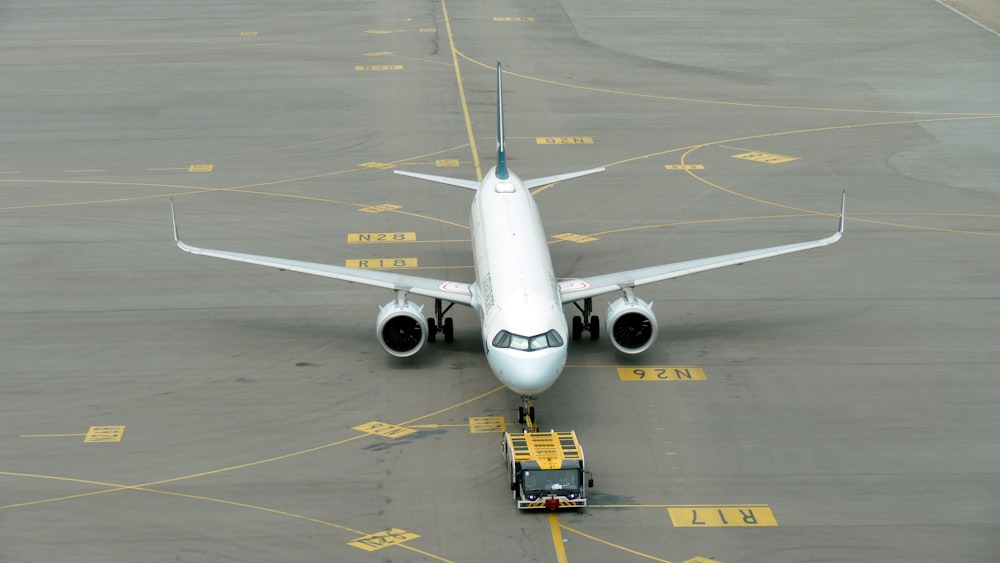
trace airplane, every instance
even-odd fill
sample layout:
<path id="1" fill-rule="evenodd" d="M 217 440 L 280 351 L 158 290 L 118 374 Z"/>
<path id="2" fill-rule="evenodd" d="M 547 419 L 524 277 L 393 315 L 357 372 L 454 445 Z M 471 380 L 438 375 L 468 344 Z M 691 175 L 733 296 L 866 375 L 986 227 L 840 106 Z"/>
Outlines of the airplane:
<path id="1" fill-rule="evenodd" d="M 845 191 L 836 233 L 821 239 L 581 278 L 559 279 L 555 276 L 544 229 L 531 189 L 604 171 L 601 167 L 523 181 L 506 165 L 501 64 L 497 62 L 497 161 L 481 182 L 398 170 L 394 173 L 474 191 L 470 217 L 475 278 L 472 282 L 440 280 L 386 271 L 360 269 L 195 247 L 181 241 L 171 200 L 175 242 L 180 249 L 188 253 L 287 270 L 393 290 L 396 297 L 378 309 L 375 334 L 386 353 L 399 358 L 411 357 L 442 333 L 446 342 L 454 341 L 453 319 L 446 314 L 455 303 L 473 308 L 480 320 L 482 341 L 490 370 L 502 384 L 522 397 L 518 422 L 531 424 L 535 417 L 533 398 L 552 386 L 566 366 L 568 339 L 580 340 L 586 332 L 593 341 L 599 339 L 600 323 L 593 311 L 592 298 L 617 292 L 622 294 L 608 306 L 604 326 L 615 348 L 625 354 L 638 354 L 649 349 L 657 339 L 658 325 L 650 303 L 635 296 L 635 287 L 720 268 L 830 245 L 838 241 L 844 232 Z M 434 313 L 428 317 L 423 311 L 424 307 L 409 300 L 411 295 L 434 299 Z M 573 304 L 579 311 L 569 327 L 562 306 Z"/>

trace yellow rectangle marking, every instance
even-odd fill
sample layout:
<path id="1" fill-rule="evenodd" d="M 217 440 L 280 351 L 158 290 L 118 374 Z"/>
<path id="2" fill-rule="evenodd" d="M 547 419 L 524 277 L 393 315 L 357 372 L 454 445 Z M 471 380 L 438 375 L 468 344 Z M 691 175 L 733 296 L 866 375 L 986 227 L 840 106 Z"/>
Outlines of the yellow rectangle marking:
<path id="1" fill-rule="evenodd" d="M 584 235 L 577 234 L 571 233 L 561 233 L 563 234 L 553 235 L 553 238 L 561 240 L 579 243 L 585 243 L 594 241 L 598 240 L 597 238 Z"/>
<path id="2" fill-rule="evenodd" d="M 754 151 L 731 156 L 737 158 L 771 164 L 778 164 L 798 160 L 798 158 L 784 155 Z"/>
<path id="3" fill-rule="evenodd" d="M 485 417 L 469 417 L 469 427 L 471 433 L 500 433 L 506 431 L 506 422 L 503 416 L 489 416 Z"/>
<path id="4" fill-rule="evenodd" d="M 375 421 L 358 426 L 352 428 L 355 430 L 370 434 L 374 434 L 394 439 L 411 434 L 416 433 L 416 430 L 404 427 L 376 421 Z"/>
<path id="5" fill-rule="evenodd" d="M 435 161 L 436 167 L 456 167 L 460 166 L 460 161 L 457 159 L 440 159 Z"/>
<path id="6" fill-rule="evenodd" d="M 367 551 L 372 552 L 387 547 L 420 537 L 418 534 L 413 533 L 394 528 L 389 530 L 375 533 L 347 542 L 351 546 Z"/>
<path id="7" fill-rule="evenodd" d="M 492 18 L 494 22 L 534 22 L 535 18 L 530 16 L 522 17 L 509 17 L 500 17 L 496 16 Z"/>
<path id="8" fill-rule="evenodd" d="M 364 207 L 359 209 L 360 211 L 370 213 L 376 213 L 395 210 L 401 208 L 401 206 L 390 204 L 379 204 L 379 205 Z"/>
<path id="9" fill-rule="evenodd" d="M 675 527 L 762 527 L 778 525 L 772 511 L 768 505 L 726 505 L 722 506 L 687 506 L 667 507 L 672 522 Z"/>
<path id="10" fill-rule="evenodd" d="M 581 137 L 536 137 L 536 144 L 550 144 L 548 145 L 557 144 L 594 144 L 594 138 L 587 136 Z"/>
<path id="11" fill-rule="evenodd" d="M 239 33 L 241 37 L 256 37 L 259 33 L 255 31 L 243 31 Z"/>
<path id="12" fill-rule="evenodd" d="M 349 233 L 347 236 L 347 243 L 381 243 L 404 242 L 412 242 L 417 240 L 416 232 L 388 232 L 386 233 Z"/>
<path id="13" fill-rule="evenodd" d="M 89 428 L 84 440 L 85 443 L 112 443 L 121 441 L 126 427 L 124 426 L 93 426 Z"/>
<path id="14" fill-rule="evenodd" d="M 703 170 L 705 166 L 694 164 L 689 165 L 687 164 L 683 165 L 679 164 L 674 165 L 665 165 L 665 170 Z"/>
<path id="15" fill-rule="evenodd" d="M 346 267 L 358 269 L 393 269 L 414 268 L 418 267 L 418 258 L 370 258 L 368 259 L 350 259 L 346 260 Z"/>
<path id="16" fill-rule="evenodd" d="M 193 173 L 199 173 L 212 172 L 214 168 L 214 164 L 193 164 L 188 167 L 188 172 Z"/>
<path id="17" fill-rule="evenodd" d="M 360 167 L 366 168 L 381 169 L 385 170 L 395 168 L 395 165 L 390 163 L 376 162 L 367 162 L 359 164 Z"/>
<path id="18" fill-rule="evenodd" d="M 401 65 L 356 65 L 356 71 L 390 71 L 403 70 L 405 66 Z"/>
<path id="19" fill-rule="evenodd" d="M 621 367 L 617 368 L 619 378 L 623 381 L 690 381 L 694 380 L 701 381 L 707 380 L 707 376 L 702 368 L 695 366 L 655 366 L 651 367 Z"/>

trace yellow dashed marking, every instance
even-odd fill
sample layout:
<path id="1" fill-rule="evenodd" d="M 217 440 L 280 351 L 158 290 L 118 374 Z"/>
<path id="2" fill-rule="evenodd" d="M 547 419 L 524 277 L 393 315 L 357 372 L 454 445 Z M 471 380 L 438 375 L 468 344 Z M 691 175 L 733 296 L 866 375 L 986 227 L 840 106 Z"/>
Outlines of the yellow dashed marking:
<path id="1" fill-rule="evenodd" d="M 239 33 L 241 37 L 256 37 L 259 33 L 255 31 L 243 31 Z"/>
<path id="2" fill-rule="evenodd" d="M 397 29 L 395 30 L 367 30 L 364 32 L 371 34 L 382 34 L 380 35 L 402 32 L 406 31 L 402 29 Z"/>
<path id="3" fill-rule="evenodd" d="M 705 166 L 701 165 L 685 165 L 675 164 L 673 165 L 665 165 L 665 170 L 703 170 Z"/>
<path id="4" fill-rule="evenodd" d="M 457 159 L 440 159 L 435 161 L 436 167 L 456 167 L 460 166 L 460 161 Z"/>
<path id="5" fill-rule="evenodd" d="M 211 172 L 215 169 L 213 164 L 193 164 L 188 167 L 188 173 L 204 173 Z"/>
<path id="6" fill-rule="evenodd" d="M 437 28 L 421 28 L 420 27 L 419 32 L 424 33 L 435 33 L 437 32 Z"/>
<path id="7" fill-rule="evenodd" d="M 469 417 L 469 428 L 471 433 L 500 433 L 506 431 L 506 422 L 503 416 L 488 416 L 484 417 Z"/>
<path id="8" fill-rule="evenodd" d="M 368 162 L 357 165 L 364 168 L 381 169 L 386 170 L 395 168 L 395 165 L 390 163 L 376 162 Z"/>
<path id="9" fill-rule="evenodd" d="M 594 144 L 594 141 L 592 137 L 587 136 L 585 137 L 536 137 L 536 144 L 544 145 L 561 144 Z"/>
<path id="10" fill-rule="evenodd" d="M 742 159 L 771 164 L 778 164 L 798 160 L 798 158 L 784 155 L 761 152 L 754 151 L 731 156 Z"/>
<path id="11" fill-rule="evenodd" d="M 530 16 L 524 17 L 510 16 L 506 17 L 494 16 L 493 19 L 494 22 L 534 22 L 535 18 Z"/>
<path id="12" fill-rule="evenodd" d="M 402 207 L 398 205 L 388 204 L 379 204 L 379 205 L 364 207 L 359 209 L 360 211 L 370 213 L 376 213 L 395 210 Z"/>
<path id="13" fill-rule="evenodd" d="M 418 240 L 415 232 L 390 232 L 388 233 L 349 233 L 347 236 L 347 243 L 379 243 L 402 242 L 410 242 Z"/>
<path id="14" fill-rule="evenodd" d="M 350 259 L 346 260 L 346 267 L 358 269 L 390 269 L 413 268 L 418 267 L 418 258 L 371 258 L 369 259 Z"/>
<path id="15" fill-rule="evenodd" d="M 553 235 L 553 238 L 565 241 L 580 243 L 585 243 L 594 241 L 598 240 L 597 238 L 584 235 L 577 234 L 571 233 L 561 233 L 563 234 Z"/>
<path id="16" fill-rule="evenodd" d="M 94 173 L 105 172 L 105 169 L 68 169 L 61 172 L 66 173 Z"/>
<path id="17" fill-rule="evenodd" d="M 381 51 L 377 52 L 368 52 L 364 54 L 367 56 L 374 57 L 381 56 L 385 56 L 394 54 L 393 52 L 389 51 Z"/>
<path id="18" fill-rule="evenodd" d="M 356 71 L 390 71 L 403 70 L 405 66 L 401 65 L 356 65 Z"/>
<path id="19" fill-rule="evenodd" d="M 124 426 L 91 426 L 84 439 L 84 443 L 112 443 L 121 441 L 126 427 Z"/>
<path id="20" fill-rule="evenodd" d="M 394 528 L 389 530 L 375 533 L 347 542 L 348 545 L 370 552 L 374 551 L 420 537 L 418 534 L 408 532 Z"/>
<path id="21" fill-rule="evenodd" d="M 702 368 L 695 366 L 661 366 L 657 367 L 621 367 L 616 370 L 621 381 L 688 381 L 695 380 L 702 381 L 707 380 L 706 374 Z"/>
<path id="22" fill-rule="evenodd" d="M 720 561 L 704 557 L 697 556 L 691 559 L 687 560 L 681 563 L 721 563 Z"/>
<path id="23" fill-rule="evenodd" d="M 361 425 L 352 428 L 355 430 L 370 434 L 374 434 L 394 439 L 411 434 L 415 433 L 416 430 L 404 427 L 376 421 Z"/>
<path id="24" fill-rule="evenodd" d="M 778 525 L 772 511 L 768 505 L 726 505 L 722 506 L 685 506 L 667 507 L 672 522 L 675 527 L 761 527 Z"/>

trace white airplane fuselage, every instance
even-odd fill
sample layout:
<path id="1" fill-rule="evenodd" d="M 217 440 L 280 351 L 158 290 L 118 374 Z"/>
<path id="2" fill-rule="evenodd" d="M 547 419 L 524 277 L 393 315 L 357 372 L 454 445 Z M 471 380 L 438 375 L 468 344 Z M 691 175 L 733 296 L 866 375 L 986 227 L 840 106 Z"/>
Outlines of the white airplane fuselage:
<path id="1" fill-rule="evenodd" d="M 442 331 L 447 343 L 453 339 L 453 325 L 441 307 L 444 302 L 472 307 L 480 316 L 482 340 L 491 372 L 508 388 L 526 398 L 527 413 L 533 411 L 527 401 L 554 385 L 566 364 L 569 332 L 562 305 L 583 302 L 582 315 L 574 317 L 572 337 L 579 340 L 585 330 L 596 341 L 600 331 L 596 315 L 590 316 L 592 297 L 621 292 L 621 296 L 609 304 L 605 327 L 617 351 L 628 354 L 639 354 L 655 343 L 657 327 L 651 304 L 635 297 L 635 287 L 832 244 L 842 238 L 846 195 L 842 198 L 837 232 L 821 239 L 639 268 L 559 282 L 555 277 L 542 222 L 530 189 L 603 171 L 603 167 L 522 180 L 506 167 L 501 68 L 497 62 L 497 162 L 482 181 L 395 170 L 398 174 L 475 191 L 470 219 L 476 280 L 471 283 L 429 278 L 396 272 L 372 270 L 197 247 L 182 242 L 171 202 L 175 243 L 184 252 L 368 285 L 394 291 L 396 298 L 379 308 L 375 331 L 385 352 L 402 359 L 413 355 Z M 422 306 L 409 299 L 409 294 L 435 299 L 435 318 L 427 319 Z"/>
<path id="2" fill-rule="evenodd" d="M 548 389 L 558 378 L 566 363 L 568 334 L 567 325 L 539 212 L 530 192 L 513 172 L 507 171 L 507 178 L 497 178 L 495 168 L 488 172 L 473 201 L 470 218 L 478 299 L 475 308 L 481 319 L 483 345 L 491 371 L 509 389 L 524 396 L 536 395 Z M 513 342 L 507 345 L 494 345 L 501 330 L 512 334 Z M 558 339 L 551 337 L 551 330 L 558 335 Z"/>

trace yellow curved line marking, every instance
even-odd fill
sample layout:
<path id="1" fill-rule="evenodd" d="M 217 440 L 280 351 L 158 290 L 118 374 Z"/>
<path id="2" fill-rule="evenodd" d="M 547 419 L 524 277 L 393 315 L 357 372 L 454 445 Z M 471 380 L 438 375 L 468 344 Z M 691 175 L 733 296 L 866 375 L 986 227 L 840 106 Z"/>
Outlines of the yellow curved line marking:
<path id="1" fill-rule="evenodd" d="M 228 472 L 300 456 L 340 445 L 371 436 L 367 434 L 359 434 L 349 438 L 294 452 L 238 465 L 167 479 L 134 485 L 123 485 L 72 478 L 0 471 L 0 475 L 36 478 L 112 487 L 108 490 L 85 493 L 22 503 L 0 506 L 0 509 L 14 508 L 73 499 L 131 489 L 138 489 Z M 502 385 L 461 402 L 409 420 L 399 424 L 399 426 L 406 426 L 418 421 L 467 405 L 496 393 L 506 388 Z"/>
<path id="2" fill-rule="evenodd" d="M 579 535 L 583 537 L 602 544 L 643 558 L 662 563 L 671 563 L 670 561 L 637 551 L 618 544 L 613 543 L 575 529 L 561 523 L 560 528 Z"/>
<path id="3" fill-rule="evenodd" d="M 142 485 L 131 486 L 97 481 L 20 473 L 0 471 L 0 475 L 62 481 L 110 487 L 110 489 L 66 497 L 62 497 L 62 500 L 125 490 L 132 490 L 216 503 L 236 507 L 260 511 L 281 516 L 305 521 L 363 536 L 368 535 L 364 532 L 350 527 L 324 520 L 308 516 L 268 507 L 224 499 L 150 488 Z M 393 547 L 401 547 L 430 558 L 447 563 L 453 563 L 452 561 L 428 552 L 403 544 L 399 544 Z M 23 503 L 14 505 L 0 506 L 0 509 L 38 504 L 45 501 L 37 501 L 32 503 Z"/>
<path id="4" fill-rule="evenodd" d="M 966 116 L 986 116 L 999 117 L 994 113 L 952 112 L 933 112 L 839 108 L 800 106 L 776 104 L 763 104 L 670 96 L 647 94 L 610 89 L 591 87 L 551 80 L 533 76 L 521 74 L 505 70 L 504 74 L 531 81 L 562 87 L 593 92 L 658 100 L 752 108 L 851 113 L 891 114 L 902 115 L 943 115 Z M 459 51 L 458 56 L 473 64 L 486 68 L 493 68 L 487 64 L 472 58 Z"/>

